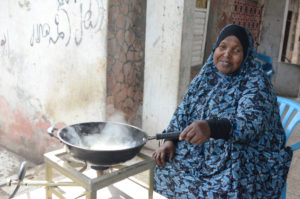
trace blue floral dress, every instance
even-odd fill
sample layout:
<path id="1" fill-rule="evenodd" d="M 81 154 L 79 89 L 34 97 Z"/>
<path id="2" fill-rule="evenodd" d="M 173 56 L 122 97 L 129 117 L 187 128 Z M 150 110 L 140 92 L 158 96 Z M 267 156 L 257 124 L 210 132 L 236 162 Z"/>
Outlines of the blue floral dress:
<path id="1" fill-rule="evenodd" d="M 177 142 L 175 156 L 172 163 L 167 162 L 165 167 L 156 166 L 155 170 L 154 187 L 157 192 L 169 198 L 223 198 L 279 198 L 287 176 L 292 157 L 292 152 L 289 147 L 285 147 L 285 135 L 281 123 L 277 103 L 277 99 L 269 80 L 262 70 L 254 63 L 251 53 L 253 46 L 252 36 L 246 31 L 249 36 L 249 50 L 239 70 L 231 74 L 223 74 L 219 72 L 213 63 L 213 52 L 198 75 L 193 79 L 183 100 L 177 108 L 166 131 L 181 131 L 193 122 L 199 120 L 217 119 L 226 118 L 231 121 L 233 129 L 228 140 L 210 138 L 207 142 L 198 146 L 184 141 Z"/>

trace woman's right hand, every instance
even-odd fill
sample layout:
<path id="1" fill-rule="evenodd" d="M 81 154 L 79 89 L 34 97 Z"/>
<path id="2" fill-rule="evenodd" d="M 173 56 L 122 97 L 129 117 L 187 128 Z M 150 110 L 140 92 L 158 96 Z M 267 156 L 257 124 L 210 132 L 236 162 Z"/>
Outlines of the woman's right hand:
<path id="1" fill-rule="evenodd" d="M 169 162 L 173 162 L 172 161 L 174 157 L 175 151 L 175 145 L 173 141 L 165 141 L 164 144 L 155 151 L 152 156 L 155 160 L 157 165 L 159 166 L 163 166 L 164 168 L 166 159 L 166 154 L 169 154 Z"/>

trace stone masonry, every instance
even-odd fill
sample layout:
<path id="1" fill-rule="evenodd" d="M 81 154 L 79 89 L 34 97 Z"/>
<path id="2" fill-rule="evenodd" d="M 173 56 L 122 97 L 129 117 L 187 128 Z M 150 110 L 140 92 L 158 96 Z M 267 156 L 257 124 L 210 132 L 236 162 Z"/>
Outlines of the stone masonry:
<path id="1" fill-rule="evenodd" d="M 126 122 L 127 122 L 136 126 L 141 126 L 141 121 L 143 93 L 144 60 L 145 31 L 146 17 L 146 1 L 130 0 L 111 0 L 109 3 L 108 21 L 107 50 L 107 100 L 106 98 L 107 107 L 106 114 L 108 119 L 113 113 L 124 113 Z"/>

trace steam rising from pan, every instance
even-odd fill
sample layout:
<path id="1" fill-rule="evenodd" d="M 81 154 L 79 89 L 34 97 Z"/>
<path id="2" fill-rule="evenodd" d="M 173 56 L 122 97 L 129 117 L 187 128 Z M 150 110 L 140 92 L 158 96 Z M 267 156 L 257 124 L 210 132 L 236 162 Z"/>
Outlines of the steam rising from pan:
<path id="1" fill-rule="evenodd" d="M 106 125 L 101 134 L 96 134 L 85 136 L 83 138 L 83 142 L 89 149 L 94 150 L 122 150 L 128 148 L 130 148 L 136 146 L 136 141 L 130 135 L 130 133 L 127 128 L 114 125 L 110 124 L 106 124 Z"/>
<path id="2" fill-rule="evenodd" d="M 134 147 L 138 144 L 127 127 L 120 125 L 115 125 L 112 123 L 107 123 L 104 128 L 99 125 L 99 128 L 90 129 L 90 132 L 80 132 L 78 135 L 78 131 L 72 127 L 66 127 L 68 132 L 66 137 L 69 142 L 74 145 L 92 150 L 121 150 L 130 148 Z M 117 122 L 121 123 L 125 123 L 124 114 L 118 113 L 110 117 L 109 121 Z"/>

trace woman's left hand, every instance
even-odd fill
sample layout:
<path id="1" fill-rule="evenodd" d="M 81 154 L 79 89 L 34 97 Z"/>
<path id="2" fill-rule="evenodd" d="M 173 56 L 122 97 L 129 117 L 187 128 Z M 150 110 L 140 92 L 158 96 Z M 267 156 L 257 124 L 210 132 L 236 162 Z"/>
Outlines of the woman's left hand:
<path id="1" fill-rule="evenodd" d="M 199 145 L 207 141 L 210 137 L 211 133 L 210 128 L 207 121 L 203 120 L 199 121 L 194 122 L 185 128 L 181 134 L 180 135 L 179 140 L 183 140 L 184 139 L 188 142 L 190 142 L 198 146 Z"/>

